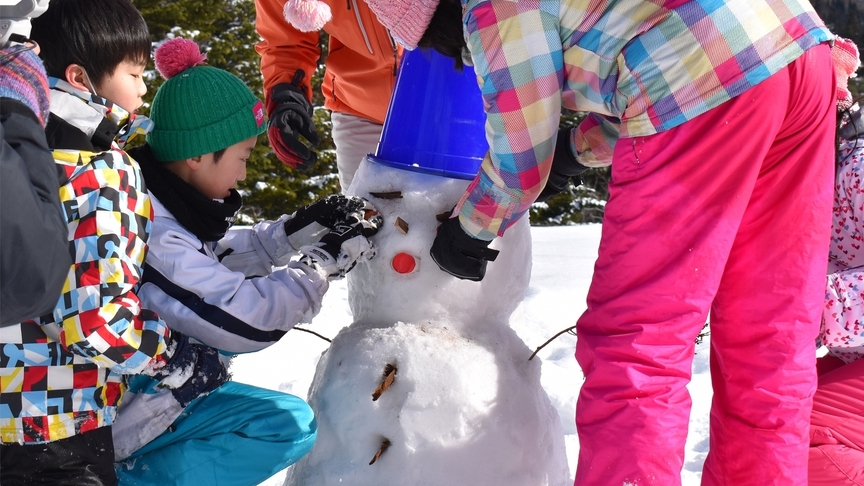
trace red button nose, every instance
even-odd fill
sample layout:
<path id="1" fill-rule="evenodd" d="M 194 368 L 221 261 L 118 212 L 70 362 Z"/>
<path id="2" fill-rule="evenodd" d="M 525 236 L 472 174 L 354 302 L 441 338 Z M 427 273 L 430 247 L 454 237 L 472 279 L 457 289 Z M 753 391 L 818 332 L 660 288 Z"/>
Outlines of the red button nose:
<path id="1" fill-rule="evenodd" d="M 402 274 L 406 274 L 410 273 L 414 271 L 416 267 L 416 261 L 414 257 L 406 253 L 398 253 L 392 258 L 391 264 L 394 270 L 398 273 Z"/>

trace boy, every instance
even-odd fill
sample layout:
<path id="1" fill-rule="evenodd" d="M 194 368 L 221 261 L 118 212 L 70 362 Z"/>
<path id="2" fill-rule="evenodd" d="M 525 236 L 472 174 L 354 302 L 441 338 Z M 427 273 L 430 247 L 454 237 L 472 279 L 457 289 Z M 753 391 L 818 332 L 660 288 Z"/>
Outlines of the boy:
<path id="1" fill-rule="evenodd" d="M 318 313 L 329 279 L 343 276 L 358 260 L 371 258 L 375 250 L 365 237 L 376 232 L 381 220 L 363 199 L 333 196 L 275 221 L 265 221 L 251 228 L 228 231 L 242 202 L 235 184 L 245 178 L 246 160 L 266 127 L 263 105 L 241 80 L 228 72 L 202 64 L 205 58 L 193 41 L 172 38 L 155 51 L 156 67 L 166 80 L 155 96 L 150 113 L 156 127 L 147 137 L 147 144 L 129 152 L 140 163 L 155 209 L 153 236 L 140 293 L 142 300 L 183 333 L 227 354 L 256 351 L 274 343 L 298 322 L 308 322 Z M 318 427 L 310 407 L 299 397 L 229 381 L 206 397 L 181 397 L 153 388 L 150 377 L 136 377 L 120 409 L 114 433 L 120 481 L 138 484 L 257 484 L 301 458 L 312 448 Z M 302 261 L 290 261 L 300 251 Z"/>
<path id="2" fill-rule="evenodd" d="M 215 354 L 167 328 L 154 312 L 143 309 L 134 289 L 138 285 L 153 213 L 143 185 L 139 168 L 111 140 L 127 126 L 130 114 L 140 106 L 145 89 L 140 77 L 149 56 L 150 41 L 145 22 L 127 0 L 54 0 L 45 14 L 33 20 L 32 36 L 39 44 L 51 87 L 50 145 L 62 181 L 59 189 L 72 259 L 60 297 L 50 315 L 0 329 L 0 436 L 0 483 L 7 485 L 25 484 L 116 485 L 111 427 L 123 389 L 119 375 L 143 372 L 160 379 L 175 392 L 203 394 L 224 381 L 227 374 Z"/>

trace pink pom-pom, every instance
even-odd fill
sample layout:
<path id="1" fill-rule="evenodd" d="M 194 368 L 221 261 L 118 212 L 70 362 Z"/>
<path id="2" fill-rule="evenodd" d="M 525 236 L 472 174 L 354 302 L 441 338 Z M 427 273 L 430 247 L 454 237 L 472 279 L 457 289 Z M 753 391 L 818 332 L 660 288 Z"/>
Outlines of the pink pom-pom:
<path id="1" fill-rule="evenodd" d="M 327 4 L 318 0 L 288 0 L 285 4 L 283 11 L 283 15 L 289 23 L 302 32 L 310 32 L 320 30 L 325 24 L 331 20 L 332 16 L 330 8 Z"/>
<path id="2" fill-rule="evenodd" d="M 203 64 L 206 59 L 206 54 L 201 53 L 198 46 L 194 41 L 182 38 L 174 38 L 163 43 L 154 53 L 154 61 L 156 68 L 162 76 L 166 80 L 188 69 L 197 65 Z"/>

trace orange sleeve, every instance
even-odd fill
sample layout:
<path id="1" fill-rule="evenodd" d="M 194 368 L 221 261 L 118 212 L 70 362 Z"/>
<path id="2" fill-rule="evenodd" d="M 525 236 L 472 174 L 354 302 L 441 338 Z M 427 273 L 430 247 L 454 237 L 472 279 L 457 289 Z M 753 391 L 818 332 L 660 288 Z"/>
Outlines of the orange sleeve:
<path id="1" fill-rule="evenodd" d="M 255 47 L 261 58 L 261 70 L 264 80 L 265 96 L 269 96 L 269 92 L 274 85 L 281 83 L 290 83 L 297 69 L 303 69 L 306 75 L 302 83 L 307 97 L 312 102 L 311 79 L 316 69 L 321 53 L 318 45 L 319 37 L 318 32 L 303 33 L 297 30 L 284 19 L 282 11 L 286 0 L 255 0 L 256 12 L 256 28 L 262 39 Z"/>

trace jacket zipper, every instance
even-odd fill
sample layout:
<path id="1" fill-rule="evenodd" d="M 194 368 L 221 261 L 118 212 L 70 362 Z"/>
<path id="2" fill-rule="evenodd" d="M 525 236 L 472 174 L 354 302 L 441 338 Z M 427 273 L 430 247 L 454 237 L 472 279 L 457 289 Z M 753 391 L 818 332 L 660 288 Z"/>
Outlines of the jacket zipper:
<path id="1" fill-rule="evenodd" d="M 398 46 L 393 38 L 390 34 L 389 30 L 387 30 L 387 36 L 391 46 L 394 61 L 392 73 L 394 77 L 397 76 L 398 62 Z"/>
<path id="2" fill-rule="evenodd" d="M 355 15 L 368 50 L 370 54 L 374 54 L 374 52 L 371 45 L 364 25 L 361 19 L 359 11 L 357 7 L 357 0 L 348 0 L 348 9 L 352 11 L 352 3 Z"/>

